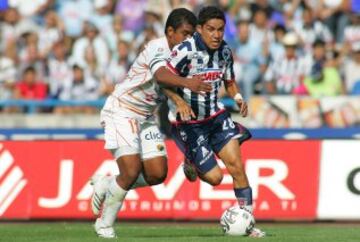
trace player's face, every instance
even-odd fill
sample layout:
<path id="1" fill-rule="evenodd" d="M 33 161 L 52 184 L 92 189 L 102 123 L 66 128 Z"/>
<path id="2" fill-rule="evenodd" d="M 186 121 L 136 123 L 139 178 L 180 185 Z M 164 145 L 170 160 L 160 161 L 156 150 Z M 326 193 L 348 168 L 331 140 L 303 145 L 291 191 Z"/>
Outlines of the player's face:
<path id="1" fill-rule="evenodd" d="M 174 29 L 170 27 L 169 31 L 167 36 L 169 40 L 170 47 L 172 50 L 172 47 L 179 44 L 185 40 L 186 38 L 191 37 L 194 32 L 194 29 L 192 25 L 186 23 L 184 24 L 183 24 L 175 30 Z"/>
<path id="2" fill-rule="evenodd" d="M 211 19 L 208 21 L 203 25 L 198 25 L 197 30 L 200 34 L 202 38 L 202 39 L 208 48 L 213 49 L 218 49 L 220 46 L 223 40 L 224 33 L 225 27 L 225 23 L 223 20 L 219 19 Z"/>

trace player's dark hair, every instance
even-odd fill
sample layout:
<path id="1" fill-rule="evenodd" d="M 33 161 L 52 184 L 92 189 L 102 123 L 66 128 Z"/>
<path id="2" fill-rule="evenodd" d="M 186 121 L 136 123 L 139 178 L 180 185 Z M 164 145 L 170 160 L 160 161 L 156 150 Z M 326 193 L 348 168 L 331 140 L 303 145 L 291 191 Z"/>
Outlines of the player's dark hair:
<path id="1" fill-rule="evenodd" d="M 220 19 L 224 21 L 225 24 L 226 22 L 225 15 L 223 11 L 217 7 L 213 6 L 208 6 L 201 9 L 198 16 L 198 24 L 202 26 L 203 25 L 208 21 L 212 19 Z"/>
<path id="2" fill-rule="evenodd" d="M 165 29 L 165 34 L 167 33 L 168 29 L 168 27 L 172 27 L 175 31 L 184 24 L 189 24 L 193 26 L 194 28 L 196 27 L 197 19 L 195 15 L 192 12 L 185 8 L 176 8 L 178 9 L 174 9 L 169 15 L 166 22 Z"/>

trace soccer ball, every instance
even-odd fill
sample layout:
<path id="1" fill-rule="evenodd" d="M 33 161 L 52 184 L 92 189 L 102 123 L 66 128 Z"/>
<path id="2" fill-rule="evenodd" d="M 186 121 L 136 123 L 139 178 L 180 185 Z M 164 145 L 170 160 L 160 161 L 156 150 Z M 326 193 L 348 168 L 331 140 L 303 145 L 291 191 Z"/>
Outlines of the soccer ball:
<path id="1" fill-rule="evenodd" d="M 225 210 L 221 217 L 220 221 L 223 231 L 225 235 L 235 235 L 244 236 L 249 234 L 254 226 L 255 222 L 255 220 L 252 214 L 244 209 L 243 209 L 238 206 L 234 206 Z"/>

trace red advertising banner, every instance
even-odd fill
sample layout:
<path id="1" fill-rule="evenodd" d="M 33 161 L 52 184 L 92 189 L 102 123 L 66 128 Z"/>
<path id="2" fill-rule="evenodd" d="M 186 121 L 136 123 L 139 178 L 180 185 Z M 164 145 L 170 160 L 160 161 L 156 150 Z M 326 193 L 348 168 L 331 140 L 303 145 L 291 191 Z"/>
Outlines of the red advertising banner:
<path id="1" fill-rule="evenodd" d="M 10 219 L 17 218 L 25 219 L 32 218 L 92 218 L 91 210 L 89 201 L 92 193 L 92 188 L 87 180 L 94 174 L 117 174 L 117 167 L 110 154 L 103 147 L 103 141 L 7 141 L 0 143 L 0 218 Z M 314 219 L 316 215 L 316 208 L 318 193 L 320 146 L 320 141 L 252 141 L 245 144 L 242 149 L 247 171 L 253 190 L 256 219 Z M 213 187 L 203 182 L 190 183 L 186 179 L 182 171 L 183 156 L 172 141 L 167 141 L 169 171 L 165 183 L 156 186 L 136 189 L 129 192 L 119 217 L 123 218 L 174 219 L 219 219 L 222 211 L 236 202 L 232 186 L 232 178 L 224 171 L 225 176 L 221 185 Z"/>

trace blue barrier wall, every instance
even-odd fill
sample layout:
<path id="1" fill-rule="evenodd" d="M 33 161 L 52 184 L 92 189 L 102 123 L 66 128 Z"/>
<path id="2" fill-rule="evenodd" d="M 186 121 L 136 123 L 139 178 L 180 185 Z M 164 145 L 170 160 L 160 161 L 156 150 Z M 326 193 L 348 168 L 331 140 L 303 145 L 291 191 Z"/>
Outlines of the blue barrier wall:
<path id="1" fill-rule="evenodd" d="M 317 129 L 250 129 L 253 135 L 253 139 L 360 139 L 360 128 L 344 128 L 340 129 L 328 128 L 319 128 Z M 6 140 L 19 139 L 97 139 L 102 138 L 103 133 L 103 129 L 0 129 L 0 135 L 1 139 L 8 139 Z"/>

